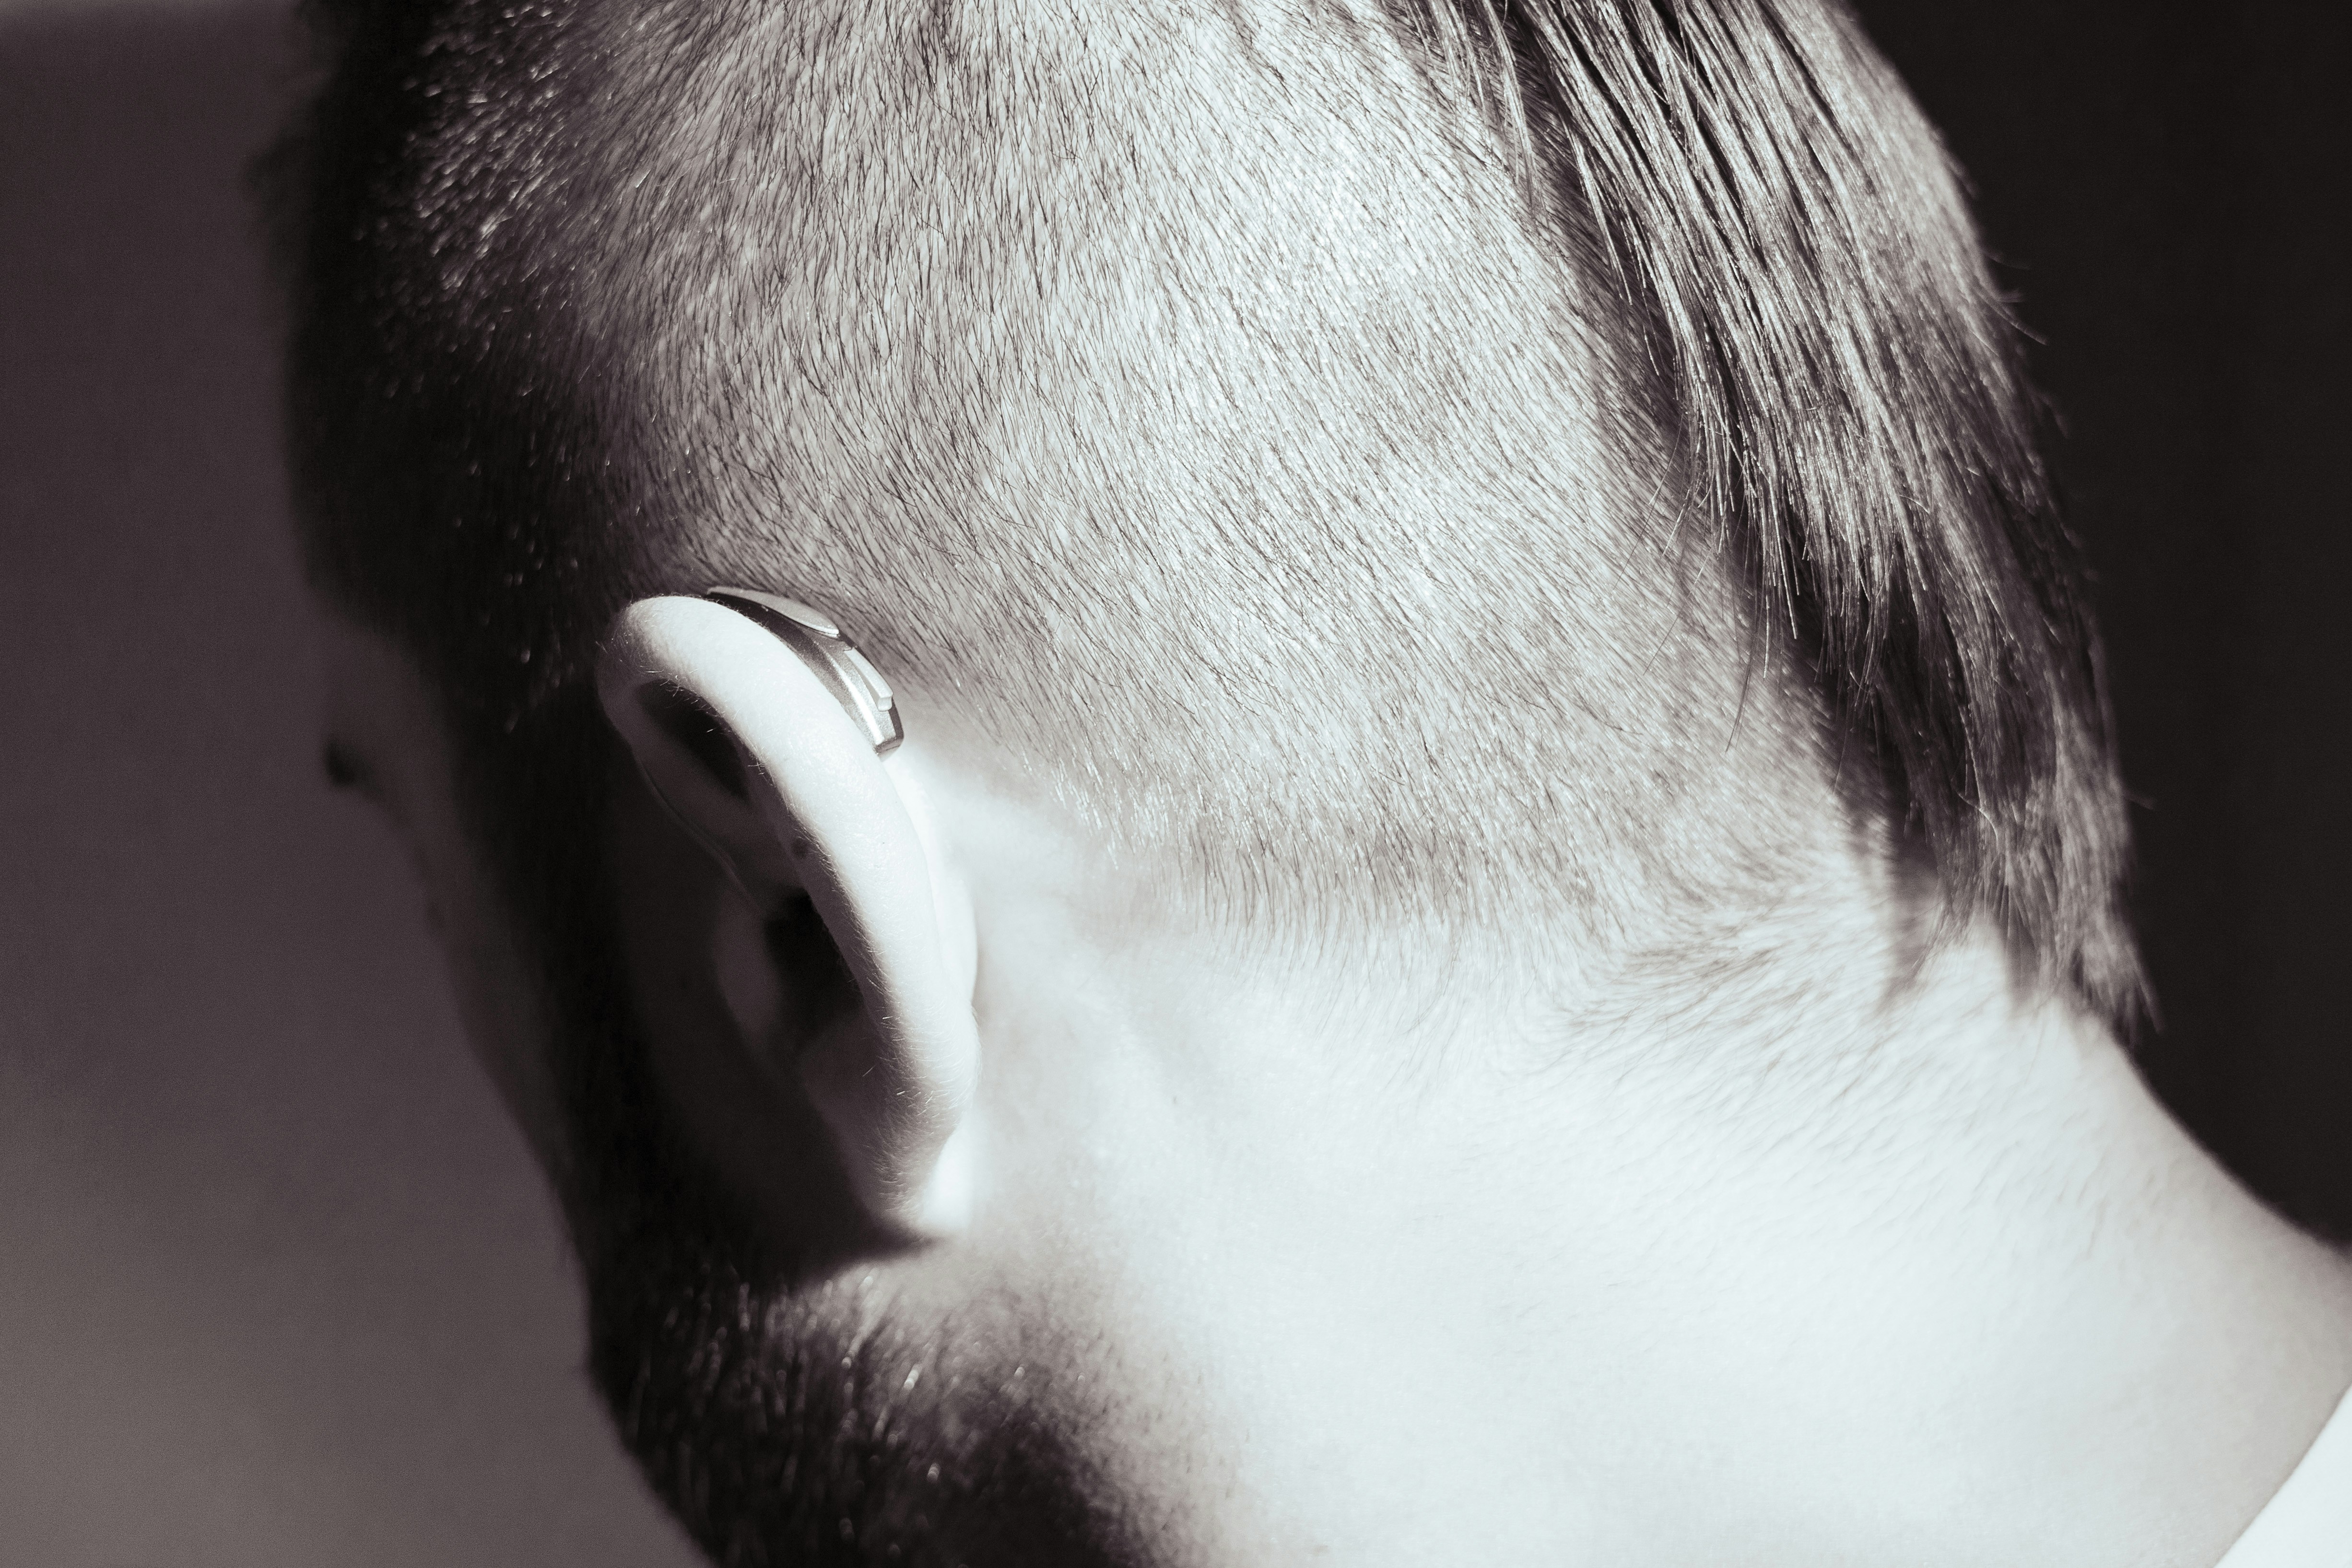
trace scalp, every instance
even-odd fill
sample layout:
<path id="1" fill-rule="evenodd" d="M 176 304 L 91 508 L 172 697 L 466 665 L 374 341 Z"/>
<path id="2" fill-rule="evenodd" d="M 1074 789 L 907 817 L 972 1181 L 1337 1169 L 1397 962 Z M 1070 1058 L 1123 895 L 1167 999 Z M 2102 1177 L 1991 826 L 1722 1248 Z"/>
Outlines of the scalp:
<path id="1" fill-rule="evenodd" d="M 1270 910 L 1622 906 L 1662 868 L 1719 895 L 1727 868 L 1674 829 L 1731 749 L 1738 618 L 1719 584 L 1688 573 L 1664 505 L 1663 460 L 1610 370 L 1608 312 L 1588 307 L 1575 260 L 1528 219 L 1511 171 L 1473 113 L 1437 96 L 1378 17 L 1066 4 L 883 7 L 851 2 L 793 7 L 605 5 L 571 20 L 536 68 L 568 89 L 514 149 L 483 290 L 560 279 L 538 311 L 550 374 L 593 374 L 604 453 L 639 510 L 627 574 L 645 589 L 742 580 L 815 597 L 856 629 L 897 679 L 1206 906 Z M 562 181 L 529 182 L 570 154 Z"/>
<path id="2" fill-rule="evenodd" d="M 325 572 L 383 601 L 466 603 L 448 663 L 509 710 L 562 685 L 626 596 L 729 578 L 825 603 L 918 700 L 1204 910 L 1570 917 L 1583 936 L 1780 903 L 1861 810 L 1926 846 L 1957 915 L 1993 914 L 2032 963 L 2112 1005 L 2137 983 L 2112 903 L 2123 838 L 2080 600 L 2032 455 L 1998 307 L 1933 137 L 1836 13 L 1762 0 L 1671 5 L 1570 0 L 1477 12 L 1003 0 L 896 10 L 846 0 L 788 6 L 603 0 L 576 5 L 367 12 L 320 125 L 376 167 L 336 183 L 312 246 L 308 363 L 338 388 L 297 448 L 387 477 L 371 499 L 316 466 Z M 414 565 L 350 545 L 333 513 L 407 517 Z"/>

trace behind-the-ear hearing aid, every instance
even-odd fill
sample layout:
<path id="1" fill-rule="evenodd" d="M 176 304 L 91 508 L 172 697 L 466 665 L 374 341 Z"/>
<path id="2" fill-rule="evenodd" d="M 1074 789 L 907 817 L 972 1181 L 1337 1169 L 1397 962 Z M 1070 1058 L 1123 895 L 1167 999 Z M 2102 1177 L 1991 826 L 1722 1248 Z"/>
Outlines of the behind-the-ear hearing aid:
<path id="1" fill-rule="evenodd" d="M 699 596 L 745 616 L 784 642 L 820 679 L 867 736 L 877 754 L 887 754 L 905 739 L 891 689 L 878 671 L 828 617 L 799 601 L 756 590 L 715 585 Z"/>

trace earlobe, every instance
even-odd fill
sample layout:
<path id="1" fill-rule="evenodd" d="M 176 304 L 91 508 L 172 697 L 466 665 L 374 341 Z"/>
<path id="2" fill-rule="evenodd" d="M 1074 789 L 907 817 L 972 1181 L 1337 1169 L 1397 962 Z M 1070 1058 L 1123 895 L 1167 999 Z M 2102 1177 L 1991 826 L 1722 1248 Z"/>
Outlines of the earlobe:
<path id="1" fill-rule="evenodd" d="M 655 793 L 734 881 L 764 922 L 805 898 L 855 987 L 855 1005 L 800 1026 L 774 1046 L 834 1134 L 853 1186 L 876 1219 L 907 1233 L 935 1236 L 960 1228 L 969 1209 L 974 1135 L 970 1111 L 979 1063 L 971 1005 L 971 912 L 950 905 L 961 897 L 919 799 L 901 787 L 877 752 L 871 718 L 850 710 L 830 681 L 787 638 L 733 608 L 704 599 L 665 597 L 638 602 L 616 618 L 599 660 L 599 691 L 604 709 Z"/>

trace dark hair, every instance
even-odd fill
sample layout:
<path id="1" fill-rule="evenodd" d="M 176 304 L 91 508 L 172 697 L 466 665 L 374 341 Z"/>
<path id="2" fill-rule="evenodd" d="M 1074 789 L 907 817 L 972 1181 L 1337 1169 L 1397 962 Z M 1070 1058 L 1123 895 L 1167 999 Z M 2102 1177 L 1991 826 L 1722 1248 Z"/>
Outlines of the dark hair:
<path id="1" fill-rule="evenodd" d="M 1759 628 L 1784 627 L 1811 658 L 1840 731 L 1875 752 L 1909 831 L 1926 842 L 1956 912 L 1990 912 L 2039 965 L 2059 961 L 2096 1008 L 2128 1017 L 2145 1004 L 2139 963 L 2118 903 L 2128 836 L 2084 564 L 2038 451 L 2043 409 L 2022 373 L 2019 329 L 1993 283 L 1944 149 L 1848 11 L 1832 3 L 1526 0 L 1418 0 L 1433 48 L 1486 89 L 1530 176 L 1564 184 L 1601 234 L 1616 289 L 1640 320 L 1663 404 L 1675 411 L 1690 480 L 1748 572 Z"/>
<path id="2" fill-rule="evenodd" d="M 1473 584 L 1507 631 L 1486 692 L 1532 712 L 1504 841 L 1558 888 L 1595 875 L 1573 855 L 1529 840 L 1587 841 L 1580 813 L 1624 830 L 1658 762 L 1622 711 L 1589 715 L 1559 693 L 1610 656 L 1538 577 L 1605 556 L 1587 522 L 1384 521 L 1381 499 L 1284 528 L 1208 521 L 1226 599 L 1274 606 L 1265 651 L 1160 623 L 1202 621 L 1201 603 L 1100 580 L 1106 556 L 1154 571 L 1170 536 L 1085 500 L 1049 524 L 990 508 L 966 409 L 919 428 L 916 457 L 857 456 L 876 499 L 774 500 L 795 455 L 759 429 L 716 457 L 719 426 L 778 425 L 746 388 L 848 372 L 758 317 L 783 308 L 730 273 L 741 226 L 827 196 L 814 178 L 752 165 L 743 146 L 807 86 L 772 64 L 738 81 L 709 63 L 752 31 L 758 7 L 668 7 L 623 42 L 554 8 L 458 4 L 350 5 L 322 13 L 337 50 L 332 80 L 278 166 L 295 285 L 293 439 L 318 574 L 344 603 L 409 637 L 492 731 L 580 672 L 604 620 L 627 595 L 731 568 L 826 585 L 831 606 L 895 671 L 973 703 L 1015 749 L 1048 752 L 1059 705 L 1102 714 L 1096 756 L 1063 763 L 1064 797 L 1096 811 L 1104 784 L 1236 776 L 1223 805 L 1155 799 L 1134 816 L 1245 902 L 1304 855 L 1381 879 L 1418 864 L 1402 902 L 1457 884 L 1492 847 L 1446 837 L 1500 764 L 1457 717 L 1413 718 L 1411 675 L 1373 669 L 1323 731 L 1245 779 L 1202 739 L 1202 701 L 1238 710 L 1412 603 L 1396 558 L 1435 550 L 1430 581 Z M 1841 769 L 1885 803 L 1898 836 L 1933 861 L 1948 925 L 1990 916 L 2028 969 L 2127 1019 L 2144 985 L 2118 898 L 2127 839 L 2083 572 L 2036 450 L 2039 409 L 1950 167 L 1932 132 L 1845 11 L 1811 0 L 1414 0 L 1394 20 L 1416 39 L 1429 100 L 1474 105 L 1573 279 L 1613 400 L 1592 416 L 1613 449 L 1664 474 L 1665 509 L 1731 565 L 1747 596 L 1750 657 L 1808 670 Z M 1349 781 L 1262 820 L 1251 804 L 1327 763 Z M 579 325 L 601 268 L 635 337 Z M 676 431 L 650 433 L 632 381 L 677 402 Z M 720 84 L 742 90 L 742 128 L 697 118 Z M 742 205 L 688 233 L 697 184 Z M 1191 637 L 1097 670 L 1119 637 Z M 954 47 L 925 40 L 910 73 L 959 69 Z M 1013 644 L 1055 652 L 1044 675 L 991 652 Z M 1597 805 L 1559 779 L 1584 765 L 1606 776 Z M 1344 374 L 1389 377 L 1378 341 Z M 1459 754 L 1467 784 L 1431 784 Z M 759 374 L 710 358 L 723 342 Z M 1208 662 L 1198 686 L 1165 670 Z M 763 179 L 764 205 L 731 194 Z"/>

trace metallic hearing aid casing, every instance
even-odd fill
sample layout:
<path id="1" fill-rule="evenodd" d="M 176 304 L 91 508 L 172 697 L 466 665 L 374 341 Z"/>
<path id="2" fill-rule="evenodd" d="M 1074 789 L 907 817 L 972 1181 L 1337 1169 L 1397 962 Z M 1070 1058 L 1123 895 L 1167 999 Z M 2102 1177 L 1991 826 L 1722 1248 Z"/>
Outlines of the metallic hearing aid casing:
<path id="1" fill-rule="evenodd" d="M 827 616 L 798 601 L 755 590 L 719 586 L 707 589 L 700 596 L 744 615 L 783 641 L 823 682 L 866 733 L 877 754 L 887 754 L 902 743 L 904 733 L 889 686 L 877 670 Z"/>

